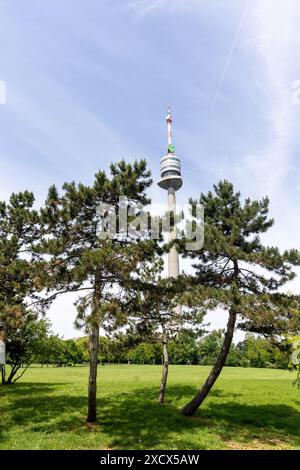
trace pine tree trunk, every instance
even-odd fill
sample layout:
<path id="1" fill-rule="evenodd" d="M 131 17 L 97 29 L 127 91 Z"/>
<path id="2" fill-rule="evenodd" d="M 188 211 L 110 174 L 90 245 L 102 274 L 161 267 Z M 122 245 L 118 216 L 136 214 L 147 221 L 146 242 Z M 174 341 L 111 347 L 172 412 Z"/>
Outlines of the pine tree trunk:
<path id="1" fill-rule="evenodd" d="M 3 385 L 7 384 L 6 383 L 6 371 L 5 367 L 6 357 L 5 347 L 6 335 L 5 326 L 4 322 L 1 321 L 0 326 L 0 341 L 1 341 L 5 344 L 3 345 L 4 349 L 3 353 L 4 357 L 4 363 L 0 365 L 1 373 L 1 380 Z"/>
<path id="2" fill-rule="evenodd" d="M 6 374 L 5 365 L 1 365 L 0 368 L 1 366 L 1 376 L 2 384 L 5 385 L 6 383 Z"/>
<path id="3" fill-rule="evenodd" d="M 167 339 L 164 339 L 163 344 L 163 358 L 162 375 L 160 388 L 159 399 L 158 398 L 159 403 L 163 403 L 164 401 L 165 392 L 167 383 L 168 371 L 169 366 L 168 347 Z"/>
<path id="4" fill-rule="evenodd" d="M 99 311 L 101 299 L 101 274 L 99 269 L 96 269 L 95 278 L 93 302 L 93 309 L 90 328 L 89 347 L 90 362 L 88 392 L 88 409 L 87 422 L 92 423 L 96 421 L 97 417 L 97 376 L 98 366 L 99 344 L 100 324 Z"/>
<path id="5" fill-rule="evenodd" d="M 236 319 L 236 313 L 234 309 L 230 309 L 228 321 L 225 335 L 223 344 L 220 352 L 216 362 L 209 375 L 207 379 L 195 397 L 187 404 L 181 409 L 181 414 L 187 416 L 191 416 L 195 413 L 210 391 L 219 376 L 226 361 L 232 341 L 233 337 Z"/>
<path id="6" fill-rule="evenodd" d="M 91 423 L 96 421 L 97 417 L 97 369 L 98 363 L 99 341 L 99 325 L 94 325 L 94 323 L 91 327 L 90 339 L 89 340 L 90 364 L 89 376 L 88 395 L 88 411 L 87 422 Z"/>

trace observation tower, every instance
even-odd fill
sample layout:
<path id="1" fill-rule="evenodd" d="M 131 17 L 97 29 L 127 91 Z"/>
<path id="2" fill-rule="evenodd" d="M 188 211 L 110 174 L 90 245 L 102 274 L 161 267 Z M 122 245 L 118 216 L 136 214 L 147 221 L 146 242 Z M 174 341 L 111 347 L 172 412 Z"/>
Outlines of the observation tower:
<path id="1" fill-rule="evenodd" d="M 183 183 L 181 175 L 181 165 L 180 158 L 175 153 L 175 149 L 172 143 L 172 128 L 171 130 L 172 119 L 169 107 L 166 119 L 168 130 L 168 142 L 167 155 L 162 158 L 160 164 L 161 179 L 159 180 L 158 185 L 161 188 L 168 191 L 168 209 L 169 213 L 176 214 L 176 197 L 175 195 L 176 191 L 180 189 Z M 179 274 L 179 257 L 175 245 L 173 245 L 168 254 L 168 276 L 176 278 Z M 169 235 L 169 241 L 175 240 L 176 234 L 176 227 L 174 223 L 174 226 L 170 228 Z"/>

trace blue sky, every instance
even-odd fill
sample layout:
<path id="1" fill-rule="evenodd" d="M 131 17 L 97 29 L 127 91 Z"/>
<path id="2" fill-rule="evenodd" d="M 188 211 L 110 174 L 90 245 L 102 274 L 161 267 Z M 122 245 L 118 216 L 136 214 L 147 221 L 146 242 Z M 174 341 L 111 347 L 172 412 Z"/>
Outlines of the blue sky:
<path id="1" fill-rule="evenodd" d="M 245 196 L 258 197 L 270 195 L 272 213 L 277 223 L 266 237 L 267 242 L 284 248 L 299 247 L 300 233 L 299 123 L 300 107 L 294 98 L 293 84 L 300 79 L 300 41 L 299 24 L 300 4 L 298 0 L 141 0 L 29 0 L 23 2 L 0 0 L 0 80 L 6 84 L 6 105 L 0 105 L 0 198 L 7 198 L 12 191 L 30 189 L 34 191 L 38 202 L 44 201 L 48 185 L 55 183 L 59 185 L 67 180 L 89 182 L 96 171 L 119 159 L 147 158 L 155 179 L 159 176 L 159 162 L 166 149 L 166 107 L 171 104 L 174 121 L 173 136 L 178 155 L 182 158 L 184 185 L 177 199 L 183 204 L 187 198 L 206 191 L 221 178 L 229 178 Z M 71 297 L 56 301 L 50 312 L 55 331 L 68 337 L 74 334 L 72 326 L 74 315 Z M 154 201 L 159 203 L 165 195 L 155 185 L 150 192 Z M 213 325 L 224 324 L 220 317 Z M 298 280 L 290 288 L 300 288 Z"/>

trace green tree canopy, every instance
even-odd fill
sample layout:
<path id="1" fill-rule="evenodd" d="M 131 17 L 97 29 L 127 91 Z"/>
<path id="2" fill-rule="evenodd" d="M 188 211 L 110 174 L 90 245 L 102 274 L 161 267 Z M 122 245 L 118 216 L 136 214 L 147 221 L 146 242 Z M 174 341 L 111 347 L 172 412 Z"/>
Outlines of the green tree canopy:
<path id="1" fill-rule="evenodd" d="M 7 336 L 6 344 L 7 352 L 7 362 L 11 368 L 8 369 L 4 366 L 2 366 L 2 384 L 10 384 L 14 383 L 21 378 L 31 364 L 36 361 L 42 352 L 49 332 L 49 323 L 45 320 L 38 320 L 37 316 L 31 312 L 25 312 L 22 317 L 22 324 L 18 327 L 8 324 L 6 328 Z"/>
<path id="2" fill-rule="evenodd" d="M 0 201 L 0 319 L 5 323 L 6 327 L 19 327 L 22 322 L 24 311 L 30 301 L 30 298 L 36 298 L 36 292 L 40 290 L 41 285 L 39 274 L 41 265 L 38 262 L 38 257 L 33 248 L 39 237 L 39 217 L 37 211 L 33 208 L 34 202 L 34 195 L 30 192 L 26 191 L 11 195 L 8 202 Z"/>

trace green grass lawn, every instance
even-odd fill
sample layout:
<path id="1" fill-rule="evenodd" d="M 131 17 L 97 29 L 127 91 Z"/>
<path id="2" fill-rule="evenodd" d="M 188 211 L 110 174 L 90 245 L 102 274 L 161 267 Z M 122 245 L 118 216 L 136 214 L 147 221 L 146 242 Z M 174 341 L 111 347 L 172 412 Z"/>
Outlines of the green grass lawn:
<path id="1" fill-rule="evenodd" d="M 92 426 L 85 423 L 88 368 L 30 368 L 21 381 L 13 386 L 0 387 L 0 449 L 300 449 L 300 391 L 292 386 L 294 374 L 287 371 L 260 369 L 225 368 L 221 376 L 197 416 L 190 418 L 182 417 L 177 410 L 192 397 L 209 371 L 209 367 L 191 366 L 171 366 L 165 405 L 158 405 L 156 401 L 160 377 L 161 367 L 157 366 L 119 365 L 99 367 L 99 419 L 97 424 Z"/>

